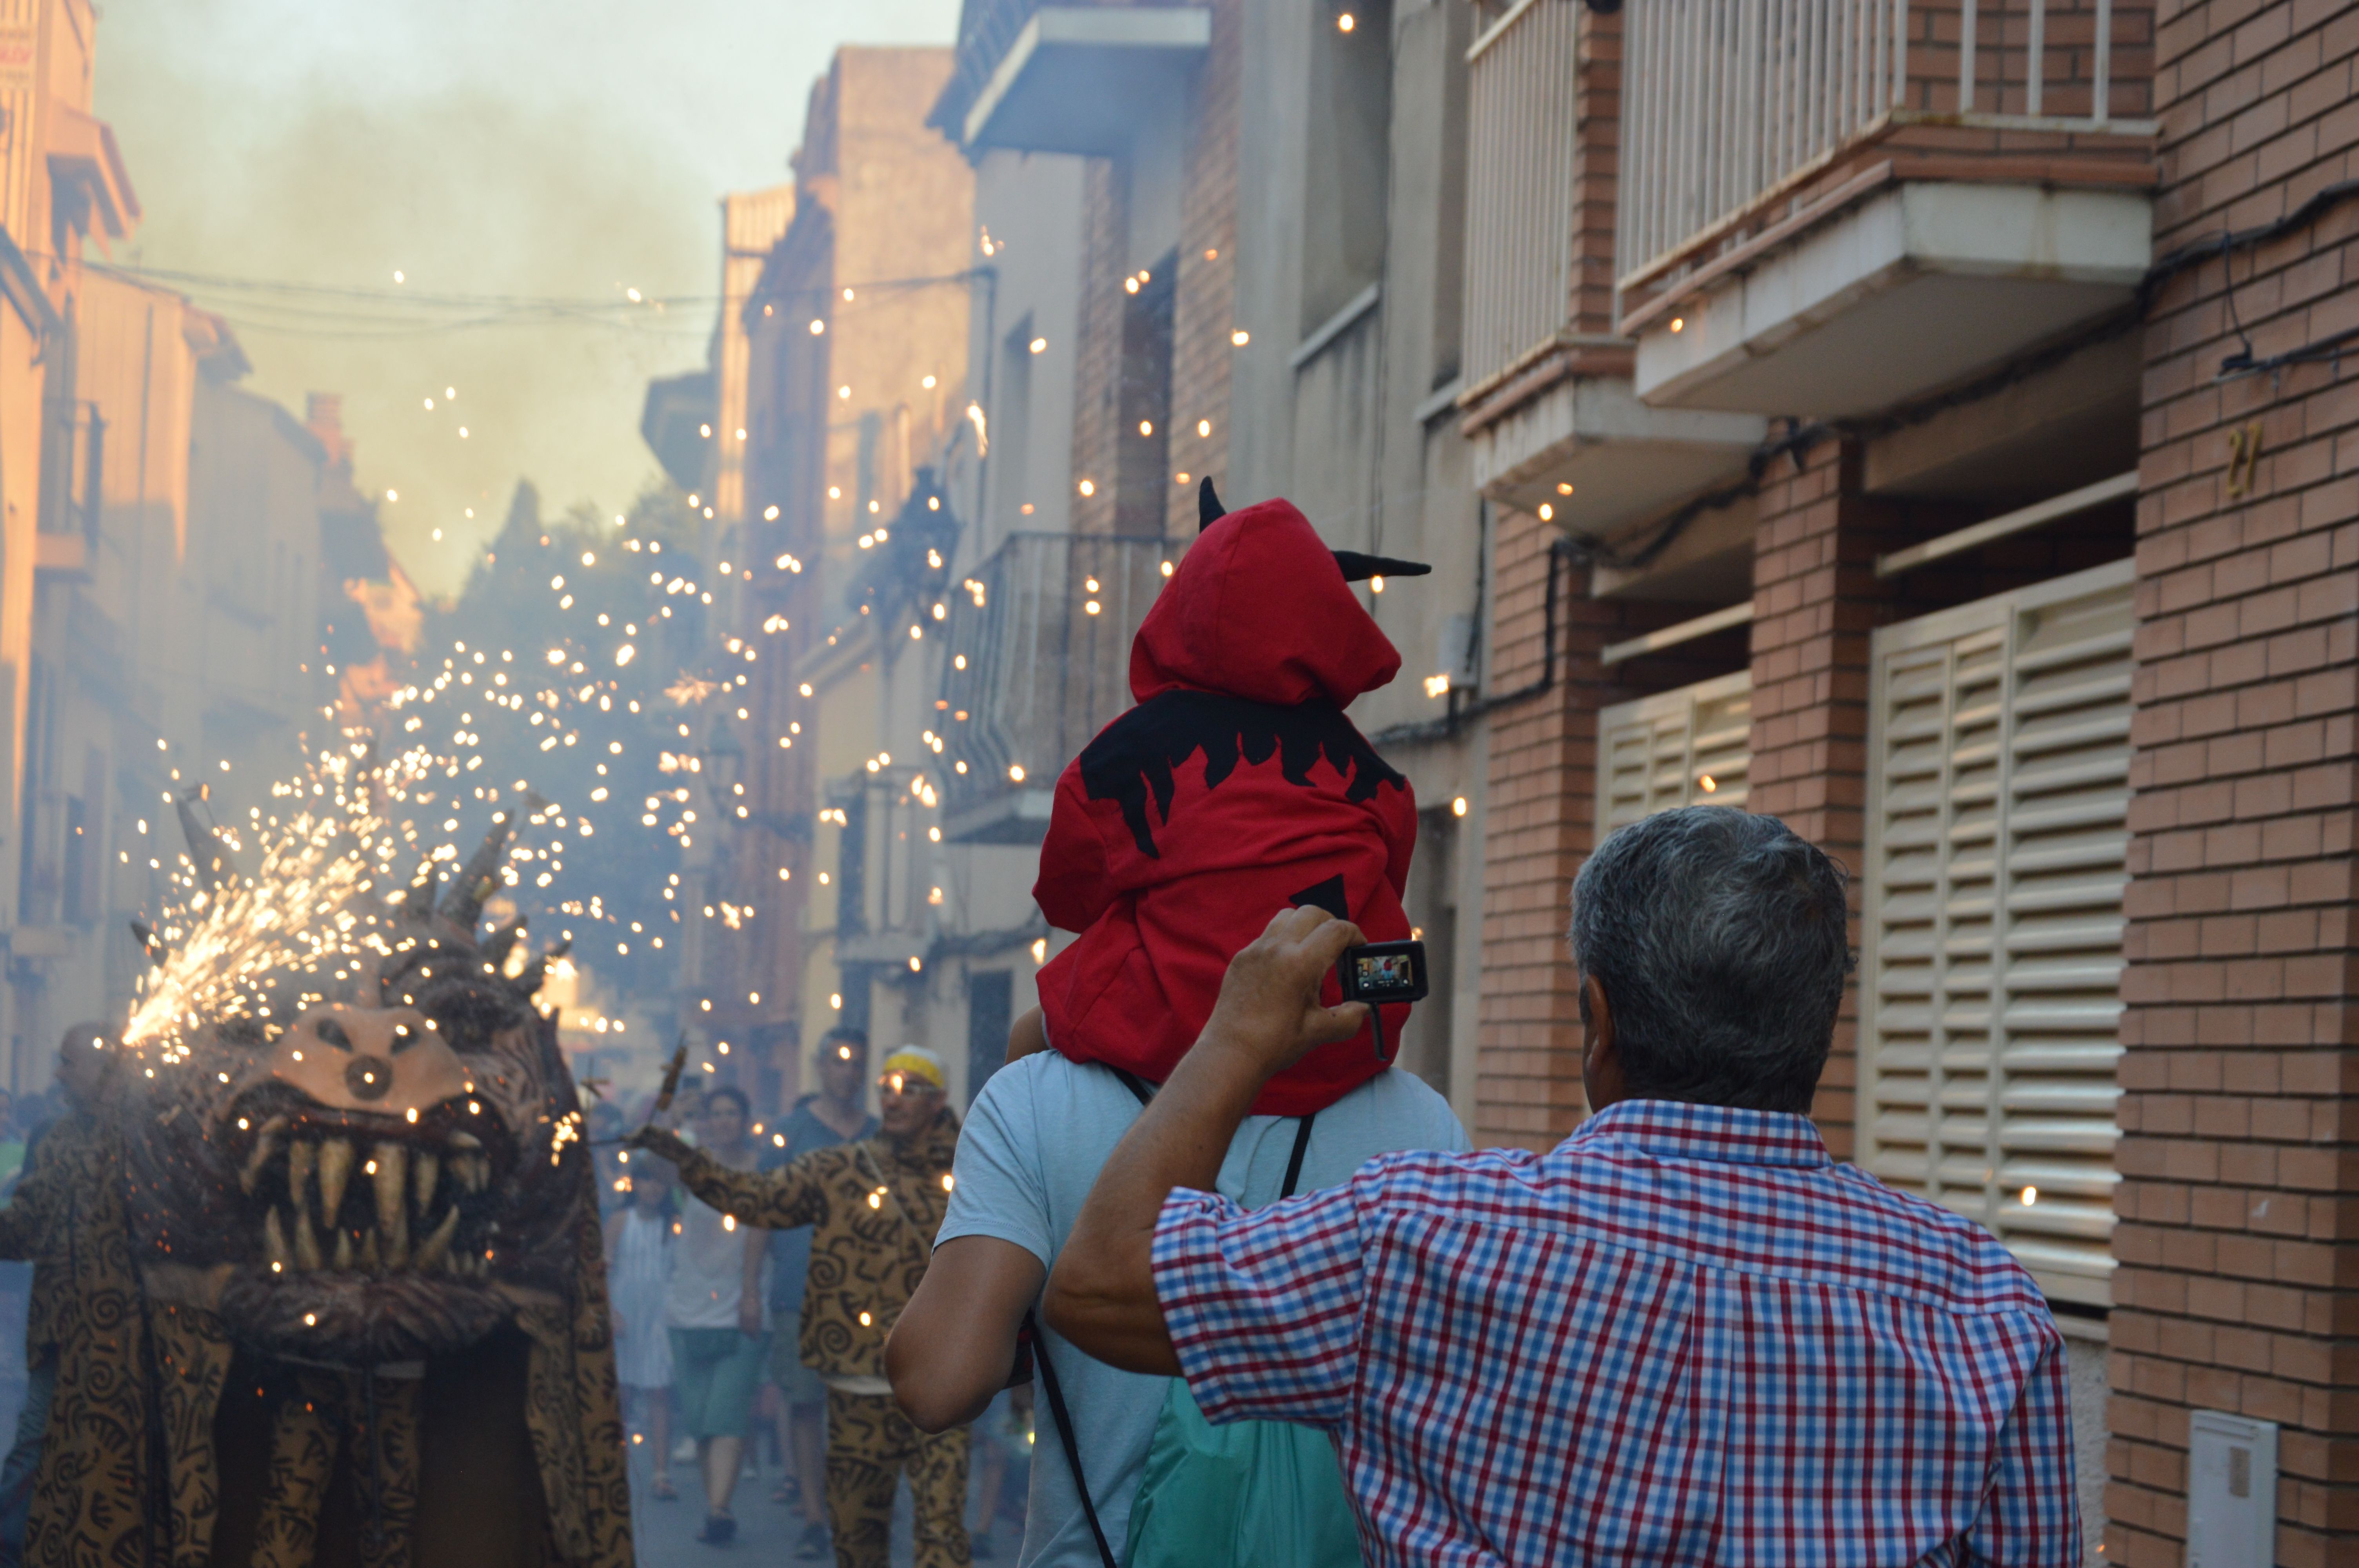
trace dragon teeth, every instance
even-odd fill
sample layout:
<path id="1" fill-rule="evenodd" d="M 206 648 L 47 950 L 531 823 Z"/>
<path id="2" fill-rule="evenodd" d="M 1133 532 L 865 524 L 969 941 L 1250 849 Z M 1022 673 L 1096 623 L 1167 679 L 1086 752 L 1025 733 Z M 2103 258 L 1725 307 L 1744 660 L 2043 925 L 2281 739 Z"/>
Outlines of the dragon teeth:
<path id="1" fill-rule="evenodd" d="M 266 1211 L 264 1232 L 267 1260 L 275 1270 L 282 1271 L 294 1262 L 277 1207 Z"/>
<path id="2" fill-rule="evenodd" d="M 421 1222 L 429 1208 L 439 1182 L 440 1156 L 430 1150 L 418 1150 L 411 1156 L 413 1206 Z"/>
<path id="3" fill-rule="evenodd" d="M 241 1170 L 239 1176 L 241 1190 L 249 1196 L 253 1194 L 264 1171 L 281 1150 L 281 1136 L 288 1126 L 285 1116 L 274 1116 L 265 1122 L 259 1130 L 255 1147 Z"/>
<path id="4" fill-rule="evenodd" d="M 311 1174 L 318 1157 L 318 1145 L 308 1141 L 297 1140 L 288 1150 L 288 1176 L 289 1192 L 296 1216 L 308 1216 L 308 1196 Z"/>
<path id="5" fill-rule="evenodd" d="M 416 1255 L 415 1267 L 419 1271 L 427 1272 L 444 1266 L 449 1260 L 449 1249 L 458 1227 L 459 1210 L 454 1206 L 447 1210 L 440 1224 L 422 1242 Z"/>
<path id="6" fill-rule="evenodd" d="M 384 1264 L 378 1245 L 378 1232 L 372 1228 L 364 1235 L 359 1255 L 359 1260 L 362 1270 L 366 1272 L 376 1273 L 384 1271 Z"/>
<path id="7" fill-rule="evenodd" d="M 318 1271 L 323 1267 L 323 1261 L 318 1238 L 308 1214 L 298 1207 L 294 1217 L 294 1251 L 298 1267 L 308 1271 Z"/>
<path id="8" fill-rule="evenodd" d="M 334 1255 L 334 1269 L 340 1272 L 350 1271 L 353 1263 L 353 1253 L 349 1232 L 339 1229 L 336 1234 Z"/>
<path id="9" fill-rule="evenodd" d="M 338 1138 L 325 1141 L 319 1148 L 318 1161 L 321 1196 L 321 1215 L 324 1222 L 332 1226 L 335 1222 L 351 1173 L 354 1155 L 353 1145 L 347 1140 Z"/>
<path id="10" fill-rule="evenodd" d="M 375 1250 L 374 1244 L 381 1232 L 383 1238 L 383 1260 L 387 1267 L 398 1270 L 406 1265 L 409 1252 L 405 1199 L 408 1184 L 408 1148 L 397 1142 L 380 1142 L 375 1148 L 373 1161 L 375 1201 L 379 1221 L 378 1229 L 371 1232 L 364 1253 Z"/>

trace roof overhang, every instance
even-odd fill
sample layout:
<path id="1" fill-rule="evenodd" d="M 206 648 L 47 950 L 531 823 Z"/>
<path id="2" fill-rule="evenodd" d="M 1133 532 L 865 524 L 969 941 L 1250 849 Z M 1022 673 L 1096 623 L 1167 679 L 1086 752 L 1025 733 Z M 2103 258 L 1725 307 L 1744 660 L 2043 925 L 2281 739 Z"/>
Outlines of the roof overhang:
<path id="1" fill-rule="evenodd" d="M 1476 487 L 1492 501 L 1537 514 L 1545 506 L 1550 521 L 1576 534 L 1611 539 L 1632 523 L 1745 473 L 1748 458 L 1767 435 L 1767 420 L 1756 415 L 1653 408 L 1638 401 L 1627 378 L 1579 376 L 1561 380 L 1474 433 L 1471 445 Z"/>
<path id="2" fill-rule="evenodd" d="M 103 250 L 111 241 L 126 238 L 136 227 L 142 211 L 109 124 L 69 105 L 57 106 L 47 157 L 54 189 L 76 193 L 88 202 L 91 237 L 99 241 Z"/>
<path id="3" fill-rule="evenodd" d="M 1636 394 L 1658 407 L 1843 416 L 1864 414 L 1923 395 L 2020 354 L 2128 303 L 2152 260 L 2152 199 L 2146 189 L 2059 188 L 2040 185 L 1893 178 L 1889 166 L 1858 181 L 1859 192 L 1838 210 L 1764 236 L 1635 308 L 1625 302 L 1622 327 L 1637 341 Z"/>
<path id="4" fill-rule="evenodd" d="M 969 107 L 962 124 L 962 144 L 971 150 L 990 148 L 1111 157 L 1127 147 L 1146 116 L 1142 110 L 1169 101 L 1182 91 L 1210 46 L 1211 11 L 1201 5 L 1042 6 L 1027 21 Z"/>

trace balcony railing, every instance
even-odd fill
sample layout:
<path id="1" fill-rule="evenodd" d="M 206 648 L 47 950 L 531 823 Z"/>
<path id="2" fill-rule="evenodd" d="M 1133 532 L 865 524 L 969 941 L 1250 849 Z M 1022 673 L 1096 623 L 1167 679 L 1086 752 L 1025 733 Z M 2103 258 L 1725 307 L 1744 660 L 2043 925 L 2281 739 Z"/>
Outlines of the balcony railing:
<path id="1" fill-rule="evenodd" d="M 1578 70 L 1579 6 L 1558 0 L 1527 0 L 1481 36 L 1470 52 L 1467 217 L 1467 300 L 1463 350 L 1464 384 L 1480 388 L 1555 341 L 1571 316 L 1576 172 L 1573 114 Z"/>
<path id="2" fill-rule="evenodd" d="M 988 808 L 1019 792 L 1045 792 L 1096 731 L 1131 704 L 1127 676 L 1131 640 L 1161 586 L 1176 546 L 1163 539 L 1030 533 L 1011 535 L 998 550 L 950 589 L 950 655 L 934 733 L 941 748 L 931 774 L 941 781 L 951 830 L 973 824 L 962 837 L 1037 838 L 1041 820 L 996 817 Z"/>
<path id="3" fill-rule="evenodd" d="M 2041 133 L 2049 139 L 2036 156 L 2058 157 L 2056 137 L 2093 133 L 2150 135 L 2153 0 L 1631 0 L 1625 19 L 1621 200 L 1616 231 L 1616 273 L 1625 289 L 1658 277 L 1708 244 L 1736 241 L 1743 218 L 1796 192 L 1853 147 L 1902 126 L 1927 125 L 1959 131 Z M 1967 157 L 2000 150 L 1995 139 L 1950 138 L 1938 150 Z"/>

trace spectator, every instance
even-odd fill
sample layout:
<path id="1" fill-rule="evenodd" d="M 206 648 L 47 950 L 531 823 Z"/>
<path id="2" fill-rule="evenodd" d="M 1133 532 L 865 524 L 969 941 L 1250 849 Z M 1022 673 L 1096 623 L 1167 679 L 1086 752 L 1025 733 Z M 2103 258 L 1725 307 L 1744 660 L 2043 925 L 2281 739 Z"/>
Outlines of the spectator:
<path id="1" fill-rule="evenodd" d="M 0 1566 L 21 1563 L 30 1525 L 45 1517 L 49 1531 L 66 1527 L 61 1512 L 78 1506 L 74 1477 L 50 1483 L 50 1490 L 36 1498 L 38 1465 L 52 1423 L 54 1399 L 62 1374 L 85 1390 L 103 1377 L 93 1370 L 92 1312 L 119 1312 L 126 1303 L 119 1293 L 102 1292 L 105 1299 L 85 1299 L 76 1262 L 102 1271 L 103 1248 L 84 1247 L 77 1260 L 75 1238 L 120 1227 L 121 1143 L 101 1119 L 101 1110 L 113 1093 L 119 1061 L 98 1022 L 69 1026 L 60 1046 L 56 1081 L 68 1111 L 60 1120 L 45 1123 L 24 1181 L 0 1217 L 0 1258 L 34 1263 L 27 1335 L 27 1387 L 12 1446 L 0 1468 Z M 103 1443 L 102 1462 L 123 1458 L 118 1444 Z"/>
<path id="2" fill-rule="evenodd" d="M 906 1471 L 914 1498 L 914 1568 L 949 1568 L 970 1561 L 964 1515 L 969 1437 L 964 1429 L 931 1435 L 920 1432 L 895 1407 L 884 1372 L 884 1342 L 924 1274 L 952 1187 L 951 1158 L 959 1126 L 945 1102 L 946 1069 L 934 1053 L 906 1045 L 886 1058 L 879 1084 L 880 1133 L 869 1140 L 816 1151 L 773 1173 L 744 1175 L 658 1128 L 638 1134 L 642 1146 L 677 1162 L 688 1188 L 746 1223 L 772 1228 L 813 1226 L 811 1262 L 802 1307 L 800 1354 L 827 1384 L 827 1492 L 832 1539 L 838 1568 L 886 1568 L 894 1490 Z"/>
<path id="3" fill-rule="evenodd" d="M 1136 1091 L 1104 1064 L 1075 1062 L 1050 1047 L 1036 1009 L 1016 1021 L 1007 1065 L 993 1076 L 973 1108 L 958 1152 L 955 1190 L 933 1263 L 894 1335 L 889 1353 L 895 1393 L 914 1422 L 930 1431 L 974 1420 L 1010 1377 L 1018 1327 L 1034 1305 L 1100 1167 L 1141 1112 Z M 1358 1079 L 1310 1117 L 1257 1114 L 1223 1130 L 1215 1145 L 1219 1191 L 1266 1205 L 1292 1180 L 1300 1192 L 1340 1184 L 1370 1157 L 1400 1149 L 1466 1150 L 1469 1141 L 1445 1100 L 1410 1073 L 1389 1068 Z M 1064 1397 L 1098 1527 L 1119 1553 L 1169 1390 L 1169 1376 L 1141 1376 L 1083 1355 L 1051 1329 L 1040 1341 Z M 1038 1407 L 1021 1561 L 1028 1568 L 1100 1568 L 1103 1558 L 1051 1410 Z"/>
<path id="4" fill-rule="evenodd" d="M 592 1104 L 588 1114 L 586 1131 L 598 1175 L 599 1204 L 602 1221 L 628 1206 L 628 1189 L 618 1146 L 626 1130 L 619 1108 L 603 1099 Z"/>
<path id="5" fill-rule="evenodd" d="M 1832 1162 L 1806 1112 L 1829 1049 L 1849 966 L 1844 873 L 1775 818 L 1706 806 L 1666 812 L 1620 830 L 1599 846 L 1576 881 L 1571 937 L 1587 1037 L 1582 1066 L 1592 1118 L 1553 1152 L 1400 1155 L 1369 1163 L 1344 1187 L 1249 1215 L 1212 1190 L 1219 1150 L 1265 1076 L 1312 1046 L 1361 1027 L 1363 1009 L 1320 1007 L 1317 988 L 1357 931 L 1314 910 L 1288 911 L 1233 962 L 1205 1034 L 1105 1166 L 1049 1281 L 1046 1319 L 1088 1352 L 1131 1370 L 1183 1374 L 1210 1421 L 1259 1417 L 1324 1426 L 1339 1448 L 1370 1562 L 1961 1561 L 2060 1567 L 2081 1561 L 2063 1343 L 2038 1288 L 2006 1249 L 1971 1221 Z"/>
<path id="6" fill-rule="evenodd" d="M 624 1395 L 625 1429 L 635 1448 L 651 1441 L 651 1496 L 661 1502 L 678 1498 L 670 1478 L 670 1390 L 672 1368 L 666 1313 L 676 1234 L 682 1228 L 671 1199 L 673 1182 L 669 1165 L 643 1156 L 636 1165 L 622 1163 L 628 1204 L 605 1221 L 605 1247 L 618 1381 Z"/>
<path id="7" fill-rule="evenodd" d="M 770 1339 L 762 1296 L 762 1238 L 737 1219 L 691 1197 L 684 1205 L 666 1302 L 678 1419 L 696 1442 L 708 1513 L 698 1540 L 719 1545 L 735 1539 L 735 1522 L 730 1505 L 740 1472 L 752 1409 Z M 700 1151 L 712 1167 L 750 1173 L 756 1162 L 747 1099 L 740 1090 L 725 1085 L 701 1097 Z"/>
<path id="8" fill-rule="evenodd" d="M 875 1137 L 881 1124 L 865 1110 L 869 1044 L 864 1031 L 841 1025 L 821 1036 L 811 1060 L 819 1089 L 801 1098 L 776 1133 L 760 1169 L 773 1172 L 816 1150 Z M 796 1556 L 818 1560 L 829 1552 L 824 1476 L 826 1383 L 803 1359 L 799 1336 L 777 1335 L 772 1345 L 770 1372 L 780 1396 L 780 1444 L 794 1482 L 795 1500 L 804 1523 Z M 811 1228 L 802 1226 L 771 1232 L 770 1300 L 781 1307 L 804 1301 L 811 1249 Z"/>

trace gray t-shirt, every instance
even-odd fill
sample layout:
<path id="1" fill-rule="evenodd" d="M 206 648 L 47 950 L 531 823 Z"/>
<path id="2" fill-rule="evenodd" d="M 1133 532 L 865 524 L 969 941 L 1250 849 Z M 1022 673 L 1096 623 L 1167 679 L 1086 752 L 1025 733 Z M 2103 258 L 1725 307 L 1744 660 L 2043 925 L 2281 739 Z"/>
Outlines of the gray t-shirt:
<path id="1" fill-rule="evenodd" d="M 1139 1113 L 1140 1104 L 1112 1071 L 1043 1050 L 994 1074 L 967 1117 L 955 1155 L 955 1188 L 936 1246 L 963 1236 L 989 1236 L 1021 1246 L 1051 1267 L 1103 1163 Z M 1120 1372 L 1087 1356 L 1044 1325 L 1041 1333 L 1075 1423 L 1077 1444 L 1102 1525 L 1118 1556 L 1126 1539 L 1129 1512 L 1169 1379 Z M 1465 1151 L 1470 1141 L 1445 1100 L 1412 1074 L 1391 1069 L 1347 1094 L 1316 1117 L 1296 1191 L 1302 1194 L 1343 1184 L 1365 1161 L 1399 1149 Z M 1028 1518 L 1018 1568 L 1101 1568 L 1044 1396 L 1037 1393 Z M 1219 1174 L 1219 1191 L 1249 1207 L 1277 1199 L 1299 1126 L 1295 1118 L 1255 1116 L 1241 1125 Z"/>

